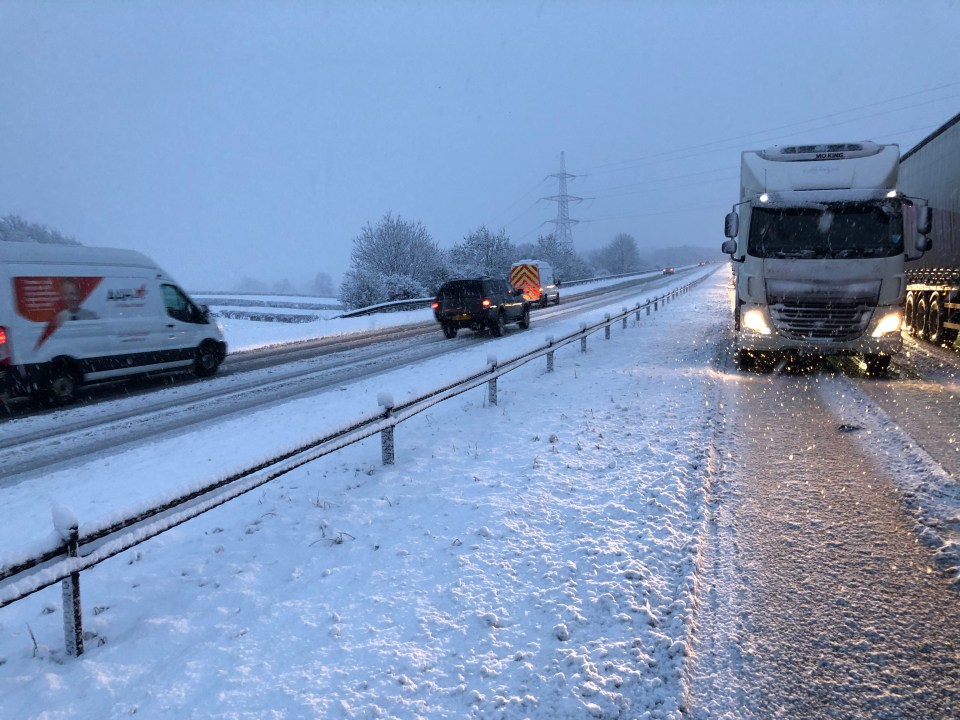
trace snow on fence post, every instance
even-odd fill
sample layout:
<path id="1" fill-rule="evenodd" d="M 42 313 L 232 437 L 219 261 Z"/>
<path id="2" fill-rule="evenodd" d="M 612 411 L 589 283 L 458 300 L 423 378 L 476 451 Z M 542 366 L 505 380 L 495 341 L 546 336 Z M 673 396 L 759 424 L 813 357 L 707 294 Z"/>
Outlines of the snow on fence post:
<path id="1" fill-rule="evenodd" d="M 495 406 L 498 404 L 497 389 L 497 378 L 495 374 L 488 382 L 488 404 Z M 490 354 L 487 359 L 488 369 L 490 373 L 495 373 L 497 368 L 497 356 Z"/>
<path id="2" fill-rule="evenodd" d="M 382 465 L 393 465 L 395 461 L 394 424 L 390 424 L 381 431 L 381 439 L 382 461 Z M 385 419 L 389 418 L 395 402 L 389 393 L 382 392 L 378 394 L 378 404 L 384 408 L 383 415 Z"/>
<path id="3" fill-rule="evenodd" d="M 552 349 L 546 355 L 547 361 L 546 369 L 548 373 L 554 371 L 554 350 Z M 552 348 L 554 342 L 554 339 L 551 335 L 546 338 L 547 345 Z"/>
<path id="4" fill-rule="evenodd" d="M 79 579 L 79 570 L 61 582 L 64 619 L 64 635 L 67 655 L 78 658 L 83 652 L 82 610 Z M 58 504 L 52 510 L 54 527 L 66 545 L 66 553 L 69 558 L 76 558 L 79 554 L 79 543 L 78 520 L 70 509 Z"/>
<path id="5" fill-rule="evenodd" d="M 605 319 L 605 339 L 609 340 L 611 331 L 610 326 L 611 317 L 609 313 L 606 313 L 604 317 Z"/>
<path id="6" fill-rule="evenodd" d="M 586 331 L 587 327 L 586 323 L 581 323 L 580 329 L 583 334 L 581 338 L 580 348 L 581 352 L 587 352 L 587 338 Z"/>

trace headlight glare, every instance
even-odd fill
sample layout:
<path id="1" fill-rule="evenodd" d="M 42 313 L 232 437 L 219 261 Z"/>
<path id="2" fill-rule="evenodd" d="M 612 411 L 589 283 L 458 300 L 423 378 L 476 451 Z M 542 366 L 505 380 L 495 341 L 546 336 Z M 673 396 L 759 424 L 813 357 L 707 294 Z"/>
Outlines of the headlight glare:
<path id="1" fill-rule="evenodd" d="M 876 327 L 872 334 L 875 338 L 894 333 L 899 332 L 902 324 L 902 316 L 900 311 L 896 311 L 887 314 L 878 322 Z"/>
<path id="2" fill-rule="evenodd" d="M 747 311 L 741 316 L 741 324 L 743 328 L 760 334 L 767 335 L 772 333 L 766 321 L 764 313 L 759 309 L 754 308 Z"/>

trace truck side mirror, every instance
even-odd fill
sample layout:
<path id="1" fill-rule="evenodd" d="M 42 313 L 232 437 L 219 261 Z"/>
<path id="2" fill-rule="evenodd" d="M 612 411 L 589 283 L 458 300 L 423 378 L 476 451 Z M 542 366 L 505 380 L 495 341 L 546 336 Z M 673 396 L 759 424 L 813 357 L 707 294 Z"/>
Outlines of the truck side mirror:
<path id="1" fill-rule="evenodd" d="M 737 246 L 737 241 L 732 239 L 723 242 L 722 247 L 722 252 L 732 256 L 736 252 Z"/>
<path id="2" fill-rule="evenodd" d="M 924 205 L 917 208 L 916 217 L 917 232 L 922 235 L 926 235 L 930 233 L 932 228 L 932 209 L 928 206 Z"/>
<path id="3" fill-rule="evenodd" d="M 725 237 L 730 238 L 737 238 L 739 231 L 739 215 L 735 212 L 730 212 L 725 217 Z"/>
<path id="4" fill-rule="evenodd" d="M 916 238 L 915 246 L 917 250 L 922 253 L 929 251 L 932 247 L 932 242 L 929 237 L 925 235 L 921 235 Z"/>

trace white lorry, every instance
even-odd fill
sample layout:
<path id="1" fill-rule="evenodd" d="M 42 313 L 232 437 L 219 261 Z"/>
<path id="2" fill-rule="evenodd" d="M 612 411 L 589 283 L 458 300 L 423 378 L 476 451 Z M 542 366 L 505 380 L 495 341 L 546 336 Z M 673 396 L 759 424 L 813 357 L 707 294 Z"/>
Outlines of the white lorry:
<path id="1" fill-rule="evenodd" d="M 0 393 L 12 396 L 32 394 L 61 405 L 71 402 L 82 384 L 153 372 L 192 370 L 201 377 L 213 375 L 226 355 L 226 344 L 220 326 L 210 318 L 206 308 L 196 305 L 168 274 L 142 254 L 127 250 L 71 245 L 0 241 Z"/>
<path id="2" fill-rule="evenodd" d="M 870 375 L 886 372 L 891 356 L 900 349 L 905 291 L 905 261 L 918 258 L 929 248 L 930 212 L 925 203 L 897 192 L 899 149 L 896 144 L 859 143 L 783 146 L 742 153 L 740 201 L 726 217 L 723 251 L 731 256 L 735 280 L 734 314 L 735 360 L 741 367 L 757 365 L 770 369 L 780 356 L 860 355 Z M 910 209 L 910 239 L 905 241 L 904 211 Z"/>

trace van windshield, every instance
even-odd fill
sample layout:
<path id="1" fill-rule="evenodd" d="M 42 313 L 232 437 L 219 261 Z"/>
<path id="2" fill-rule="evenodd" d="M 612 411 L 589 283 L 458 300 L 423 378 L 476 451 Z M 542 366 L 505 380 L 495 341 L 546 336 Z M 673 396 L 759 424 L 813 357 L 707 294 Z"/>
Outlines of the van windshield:
<path id="1" fill-rule="evenodd" d="M 904 253 L 902 222 L 902 216 L 898 208 L 888 204 L 882 206 L 874 204 L 832 204 L 821 207 L 766 208 L 760 207 L 753 208 L 748 243 L 748 254 L 762 258 L 801 258 L 806 259 L 891 257 Z"/>

